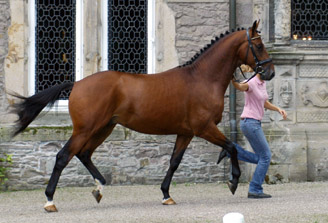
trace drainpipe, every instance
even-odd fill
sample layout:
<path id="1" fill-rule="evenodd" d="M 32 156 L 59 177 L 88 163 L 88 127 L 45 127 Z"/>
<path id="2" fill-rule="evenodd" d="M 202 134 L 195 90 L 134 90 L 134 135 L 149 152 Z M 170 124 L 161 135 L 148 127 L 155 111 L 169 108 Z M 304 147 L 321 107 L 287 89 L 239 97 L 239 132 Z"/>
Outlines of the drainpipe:
<path id="1" fill-rule="evenodd" d="M 237 133 L 236 114 L 236 90 L 232 84 L 230 82 L 229 91 L 229 110 L 230 130 L 230 140 L 233 142 L 237 142 Z M 229 30 L 236 29 L 236 0 L 230 0 L 229 9 Z"/>

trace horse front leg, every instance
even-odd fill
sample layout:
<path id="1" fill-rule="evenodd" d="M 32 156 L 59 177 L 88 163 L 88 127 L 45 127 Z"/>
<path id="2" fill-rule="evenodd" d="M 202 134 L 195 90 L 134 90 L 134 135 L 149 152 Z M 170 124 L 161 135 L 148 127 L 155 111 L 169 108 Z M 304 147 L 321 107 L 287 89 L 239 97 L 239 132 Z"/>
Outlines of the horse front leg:
<path id="1" fill-rule="evenodd" d="M 161 189 L 164 197 L 162 203 L 164 205 L 169 205 L 176 204 L 174 200 L 170 197 L 169 193 L 169 189 L 172 178 L 182 159 L 185 151 L 186 149 L 193 137 L 181 136 L 178 135 L 176 141 L 172 156 L 171 157 L 170 161 L 170 165 L 166 175 L 161 185 Z"/>
<path id="2" fill-rule="evenodd" d="M 232 142 L 225 137 L 220 131 L 214 123 L 208 126 L 199 136 L 200 137 L 216 145 L 220 146 L 229 153 L 231 157 L 232 169 L 232 180 L 229 181 L 228 184 L 230 191 L 234 194 L 238 186 L 239 178 L 241 174 L 237 157 L 237 151 L 235 147 Z"/>

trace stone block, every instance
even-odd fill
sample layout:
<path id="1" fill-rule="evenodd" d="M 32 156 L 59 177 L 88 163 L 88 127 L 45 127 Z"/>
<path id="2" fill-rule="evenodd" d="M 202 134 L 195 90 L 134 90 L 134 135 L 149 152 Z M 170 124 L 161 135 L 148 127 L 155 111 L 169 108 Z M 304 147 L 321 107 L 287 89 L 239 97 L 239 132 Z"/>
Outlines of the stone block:
<path id="1" fill-rule="evenodd" d="M 272 165 L 272 163 L 269 167 L 267 174 L 266 181 L 267 183 L 272 184 L 289 182 L 290 180 L 290 165 L 288 164 L 276 164 Z"/>
<path id="2" fill-rule="evenodd" d="M 296 164 L 290 165 L 289 170 L 289 180 L 295 182 L 302 182 L 307 181 L 308 170 L 306 162 L 305 164 Z"/>

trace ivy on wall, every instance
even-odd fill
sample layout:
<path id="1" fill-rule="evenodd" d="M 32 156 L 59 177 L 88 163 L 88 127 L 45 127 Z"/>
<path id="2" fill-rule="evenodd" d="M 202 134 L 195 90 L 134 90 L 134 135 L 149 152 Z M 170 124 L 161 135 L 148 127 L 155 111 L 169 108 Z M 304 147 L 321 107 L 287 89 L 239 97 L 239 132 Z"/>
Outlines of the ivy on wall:
<path id="1" fill-rule="evenodd" d="M 10 168 L 9 167 L 12 163 L 12 155 L 4 154 L 2 155 L 0 155 L 0 186 L 3 185 L 8 180 L 7 176 L 7 172 Z"/>

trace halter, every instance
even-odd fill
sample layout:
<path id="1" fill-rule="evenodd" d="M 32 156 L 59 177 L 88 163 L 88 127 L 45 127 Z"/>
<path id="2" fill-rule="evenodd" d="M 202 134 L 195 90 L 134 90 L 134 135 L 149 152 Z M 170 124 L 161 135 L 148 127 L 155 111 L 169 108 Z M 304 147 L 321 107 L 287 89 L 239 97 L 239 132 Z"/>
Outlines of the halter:
<path id="1" fill-rule="evenodd" d="M 248 45 L 247 52 L 245 58 L 245 65 L 247 60 L 249 49 L 251 49 L 253 57 L 254 57 L 255 62 L 256 66 L 254 72 L 254 73 L 245 83 L 249 82 L 253 77 L 255 77 L 257 73 L 258 73 L 263 76 L 265 69 L 263 69 L 262 65 L 272 62 L 272 60 L 273 59 L 269 58 L 265 60 L 259 61 L 259 60 L 256 55 L 253 45 L 251 41 L 257 39 L 261 37 L 259 36 L 251 38 L 250 37 L 248 28 L 246 33 L 247 35 Z M 239 65 L 239 68 L 244 78 L 247 79 L 244 74 L 242 70 Z"/>

